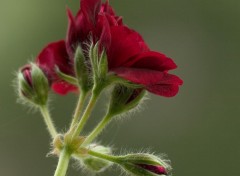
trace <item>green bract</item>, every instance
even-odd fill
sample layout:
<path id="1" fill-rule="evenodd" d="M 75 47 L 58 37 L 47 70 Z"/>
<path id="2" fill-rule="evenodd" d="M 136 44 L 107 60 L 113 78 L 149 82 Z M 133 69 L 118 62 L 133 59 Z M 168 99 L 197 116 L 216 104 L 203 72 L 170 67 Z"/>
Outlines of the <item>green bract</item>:
<path id="1" fill-rule="evenodd" d="M 112 92 L 109 108 L 109 114 L 114 115 L 118 115 L 122 113 L 127 112 L 137 107 L 140 103 L 144 96 L 146 92 L 142 89 L 137 89 L 125 87 L 125 86 L 118 85 L 116 86 L 115 86 Z"/>
<path id="2" fill-rule="evenodd" d="M 112 163 L 106 160 L 92 156 L 88 155 L 88 156 L 82 158 L 82 162 L 83 166 L 87 168 L 88 170 L 96 172 L 101 172 L 105 170 L 110 166 L 112 165 Z M 94 148 L 91 150 L 96 151 L 105 154 L 109 154 L 111 153 L 111 149 L 110 148 L 99 145 L 97 145 L 93 144 L 88 147 L 90 148 Z"/>
<path id="3" fill-rule="evenodd" d="M 83 52 L 82 48 L 79 45 L 77 49 L 76 49 L 74 61 L 74 68 L 75 72 L 78 82 L 79 86 L 81 90 L 82 91 L 87 92 L 92 88 L 93 84 L 91 78 L 90 68 L 90 64 L 86 59 Z"/>

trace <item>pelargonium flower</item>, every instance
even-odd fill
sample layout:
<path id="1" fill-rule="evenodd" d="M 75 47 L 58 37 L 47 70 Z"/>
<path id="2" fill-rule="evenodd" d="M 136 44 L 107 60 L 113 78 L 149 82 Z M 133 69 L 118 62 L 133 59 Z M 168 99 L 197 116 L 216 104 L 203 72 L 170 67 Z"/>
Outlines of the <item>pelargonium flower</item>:
<path id="1" fill-rule="evenodd" d="M 108 0 L 104 3 L 99 0 L 80 0 L 81 9 L 80 9 L 75 17 L 72 14 L 70 10 L 68 10 L 68 18 L 69 20 L 67 36 L 65 41 L 63 40 L 49 44 L 48 46 L 44 48 L 37 58 L 37 62 L 42 69 L 46 71 L 49 76 L 54 91 L 60 94 L 65 94 L 69 92 L 77 91 L 76 87 L 60 79 L 55 72 L 55 66 L 58 66 L 63 73 L 74 76 L 73 61 L 73 57 L 78 44 L 85 50 L 90 42 L 99 42 L 100 50 L 106 50 L 108 62 L 108 69 L 110 73 L 112 73 L 133 83 L 138 84 L 150 92 L 159 95 L 169 97 L 176 95 L 181 84 L 182 84 L 182 80 L 176 76 L 168 73 L 168 71 L 176 68 L 177 67 L 173 60 L 161 53 L 150 50 L 140 34 L 124 25 L 122 21 L 122 18 L 116 15 L 113 9 L 109 4 Z"/>
<path id="2" fill-rule="evenodd" d="M 64 95 L 70 92 L 76 92 L 78 88 L 60 79 L 57 75 L 55 71 L 56 65 L 63 73 L 74 76 L 73 61 L 74 54 L 76 49 L 78 45 L 86 49 L 86 44 L 92 40 L 96 41 L 100 40 L 102 44 L 111 40 L 109 37 L 109 25 L 122 25 L 121 17 L 116 16 L 112 8 L 107 1 L 106 3 L 101 3 L 101 0 L 81 0 L 80 2 L 81 8 L 75 18 L 70 10 L 67 11 L 69 24 L 67 33 L 66 40 L 62 40 L 48 44 L 40 53 L 37 58 L 37 62 L 40 67 L 47 73 L 52 84 L 52 89 L 57 93 Z"/>

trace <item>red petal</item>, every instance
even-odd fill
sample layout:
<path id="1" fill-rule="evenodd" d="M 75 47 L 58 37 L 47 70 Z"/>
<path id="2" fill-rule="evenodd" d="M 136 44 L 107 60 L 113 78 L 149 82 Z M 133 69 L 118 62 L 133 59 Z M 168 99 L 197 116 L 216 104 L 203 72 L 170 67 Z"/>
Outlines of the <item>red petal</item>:
<path id="1" fill-rule="evenodd" d="M 124 68 L 120 68 L 113 70 L 117 75 L 134 83 L 142 85 L 149 91 L 153 93 L 161 96 L 170 97 L 174 96 L 177 94 L 179 85 L 182 85 L 182 80 L 178 77 L 174 75 L 169 74 L 165 72 L 161 72 L 153 70 L 144 69 Z"/>
<path id="2" fill-rule="evenodd" d="M 52 85 L 52 89 L 55 90 L 53 91 L 61 95 L 65 95 L 70 92 L 78 93 L 78 88 L 76 86 L 66 83 L 68 82 L 62 81 L 56 81 L 58 82 L 54 82 Z"/>
<path id="3" fill-rule="evenodd" d="M 156 94 L 160 96 L 168 97 L 172 97 L 176 95 L 177 94 L 179 90 L 179 86 L 177 85 L 172 85 L 156 84 L 157 85 L 152 85 L 147 87 L 147 90 L 152 93 Z"/>
<path id="4" fill-rule="evenodd" d="M 72 59 L 73 55 L 73 54 L 77 44 L 78 44 L 79 39 L 79 35 L 76 23 L 75 18 L 72 13 L 69 9 L 67 9 L 68 21 L 68 27 L 66 39 L 66 46 L 68 53 L 71 57 Z"/>
<path id="5" fill-rule="evenodd" d="M 106 16 L 109 22 L 110 26 L 114 26 L 123 25 L 122 21 L 122 17 L 116 16 L 113 8 L 109 5 L 109 1 L 107 0 L 106 2 L 102 4 L 100 11 L 100 13 L 104 13 Z"/>
<path id="6" fill-rule="evenodd" d="M 173 69 L 175 69 L 177 66 L 172 59 L 169 58 L 164 55 L 164 54 L 152 51 L 147 52 L 141 53 L 136 56 L 130 60 L 127 64 L 127 66 L 131 67 L 136 68 L 150 69 L 160 71 L 165 71 Z"/>
<path id="7" fill-rule="evenodd" d="M 98 17 L 98 23 L 96 27 L 95 36 L 97 36 L 100 38 L 98 39 L 101 47 L 108 48 L 110 46 L 111 42 L 111 38 L 110 27 L 107 19 L 105 15 L 104 14 L 100 14 Z"/>
<path id="8" fill-rule="evenodd" d="M 65 41 L 62 40 L 60 41 L 48 44 L 41 52 L 38 56 L 36 61 L 39 66 L 44 70 L 49 77 L 51 81 L 58 79 L 56 74 L 55 71 L 55 67 L 58 66 L 60 70 L 66 74 L 73 75 L 72 62 L 69 60 L 68 55 L 66 50 Z"/>
<path id="9" fill-rule="evenodd" d="M 145 51 L 149 51 L 149 49 L 140 35 L 136 32 L 130 29 L 125 26 L 113 26 L 115 27 L 111 27 L 111 45 L 108 51 L 108 56 L 109 68 L 112 69 L 117 67 L 124 66 L 125 63 L 129 61 L 130 58 L 140 53 Z"/>
<path id="10" fill-rule="evenodd" d="M 115 13 L 113 9 L 109 4 L 109 0 L 106 1 L 106 2 L 101 5 L 100 13 L 101 12 L 103 12 L 108 14 L 112 16 L 115 16 Z"/>
<path id="11" fill-rule="evenodd" d="M 89 22 L 93 23 L 91 24 L 96 24 L 96 22 L 97 16 L 100 11 L 101 5 L 101 0 L 81 0 L 80 4 L 81 10 L 83 13 L 85 17 L 89 19 Z"/>
<path id="12" fill-rule="evenodd" d="M 87 16 L 83 14 L 82 10 L 80 10 L 77 15 L 75 21 L 77 28 L 78 39 L 78 43 L 83 44 L 90 41 L 91 37 L 90 35 L 94 28 L 94 24 L 91 22 L 89 20 Z"/>
<path id="13" fill-rule="evenodd" d="M 32 81 L 32 76 L 31 71 L 32 73 L 32 69 L 31 65 L 28 64 L 24 66 L 20 69 L 24 77 L 28 84 L 32 87 L 33 86 Z"/>

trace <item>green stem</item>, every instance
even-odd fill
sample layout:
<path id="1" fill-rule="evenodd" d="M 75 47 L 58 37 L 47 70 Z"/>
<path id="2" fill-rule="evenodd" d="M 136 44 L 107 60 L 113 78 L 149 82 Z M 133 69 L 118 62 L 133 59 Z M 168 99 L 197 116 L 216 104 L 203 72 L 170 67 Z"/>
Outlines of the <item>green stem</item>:
<path id="1" fill-rule="evenodd" d="M 85 140 L 82 145 L 82 146 L 86 146 L 92 142 L 103 130 L 110 121 L 112 116 L 113 115 L 107 114 L 96 127 Z"/>
<path id="2" fill-rule="evenodd" d="M 43 106 L 41 106 L 40 109 L 41 112 L 43 117 L 48 130 L 52 138 L 56 138 L 55 137 L 57 134 L 57 132 L 52 120 L 47 106 L 45 105 Z"/>
<path id="3" fill-rule="evenodd" d="M 89 150 L 88 153 L 89 155 L 100 158 L 106 160 L 111 161 L 109 162 L 119 163 L 119 158 L 118 160 L 119 157 L 111 155 L 109 155 L 93 151 L 94 150 Z"/>
<path id="4" fill-rule="evenodd" d="M 93 93 L 90 100 L 80 121 L 77 126 L 75 131 L 73 135 L 73 137 L 77 137 L 82 131 L 86 123 L 87 122 L 90 115 L 93 109 L 95 104 L 96 104 L 98 97 L 99 94 L 95 94 Z"/>
<path id="5" fill-rule="evenodd" d="M 71 156 L 68 151 L 65 148 L 61 151 L 58 163 L 54 176 L 65 176 L 67 172 L 68 167 L 70 159 L 70 155 Z"/>
<path id="6" fill-rule="evenodd" d="M 70 129 L 76 125 L 79 120 L 81 114 L 84 106 L 84 104 L 86 97 L 87 94 L 85 92 L 81 92 L 79 97 L 77 105 L 74 113 L 72 122 L 71 123 Z"/>

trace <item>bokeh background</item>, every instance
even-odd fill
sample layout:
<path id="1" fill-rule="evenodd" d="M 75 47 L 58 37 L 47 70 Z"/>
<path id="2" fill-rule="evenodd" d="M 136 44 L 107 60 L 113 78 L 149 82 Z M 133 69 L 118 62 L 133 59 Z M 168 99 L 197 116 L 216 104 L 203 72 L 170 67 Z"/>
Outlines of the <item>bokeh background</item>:
<path id="1" fill-rule="evenodd" d="M 240 0 L 235 0 L 110 0 L 118 15 L 123 15 L 125 23 L 141 33 L 146 41 L 153 50 L 161 51 L 174 59 L 179 66 L 175 73 L 184 79 L 184 84 L 176 97 L 170 99 L 150 95 L 150 99 L 144 104 L 144 111 L 122 121 L 114 121 L 101 136 L 101 143 L 114 146 L 115 152 L 119 153 L 126 150 L 137 151 L 147 148 L 158 153 L 166 153 L 172 161 L 174 175 L 181 176 L 193 175 L 198 176 L 224 176 L 229 175 L 236 176 L 240 175 L 240 74 L 239 70 L 240 62 Z M 38 112 L 29 112 L 28 108 L 16 103 L 16 97 L 13 86 L 14 74 L 18 68 L 34 58 L 47 43 L 64 38 L 67 26 L 66 5 L 76 12 L 79 6 L 78 0 L 40 0 L 0 0 L 0 140 L 0 176 L 49 176 L 53 174 L 57 161 L 55 157 L 45 157 L 49 151 L 50 140 L 42 119 Z M 74 94 L 63 97 L 52 95 L 52 113 L 58 129 L 66 130 L 77 98 Z M 86 130 L 90 130 L 104 112 L 103 106 L 98 106 Z M 81 173 L 76 163 L 72 162 L 68 175 L 73 176 L 87 175 Z M 106 176 L 121 175 L 119 171 L 111 170 L 101 174 Z M 102 100 L 106 99 L 106 95 Z"/>

